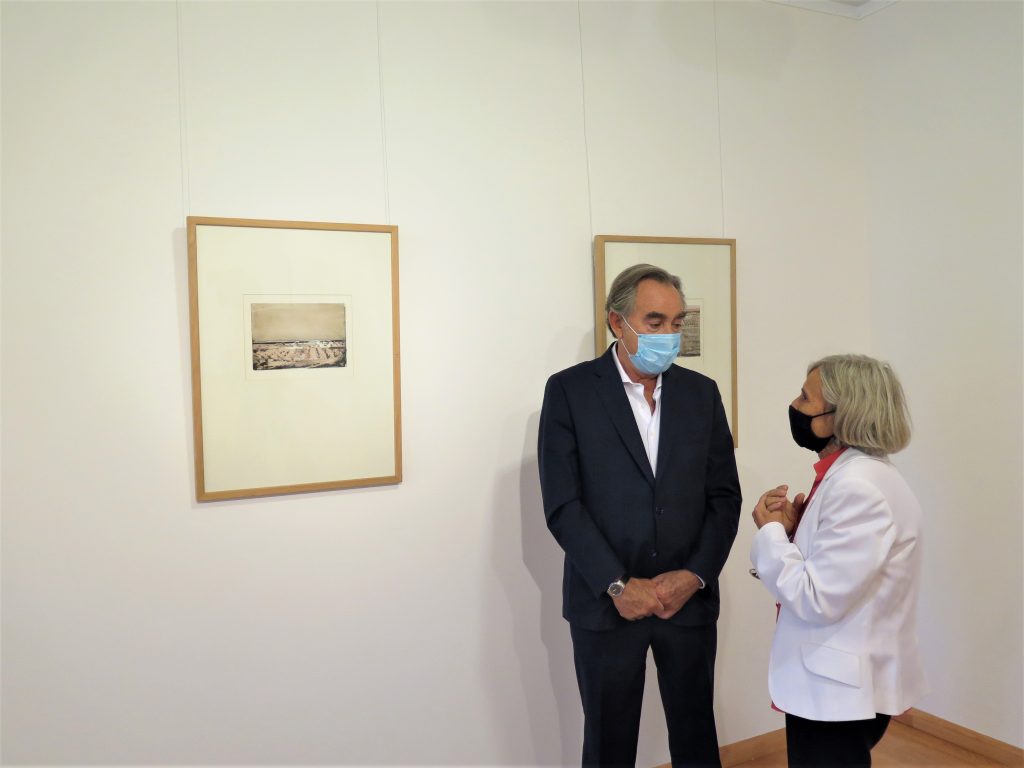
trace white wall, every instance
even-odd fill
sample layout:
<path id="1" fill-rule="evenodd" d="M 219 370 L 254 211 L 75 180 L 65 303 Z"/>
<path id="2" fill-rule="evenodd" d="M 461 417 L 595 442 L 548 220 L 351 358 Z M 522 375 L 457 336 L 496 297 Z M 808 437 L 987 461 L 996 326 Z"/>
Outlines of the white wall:
<path id="1" fill-rule="evenodd" d="M 3 3 L 3 218 L 3 758 L 5 762 L 124 763 L 570 764 L 578 760 L 581 722 L 567 627 L 560 617 L 560 553 L 542 523 L 534 446 L 543 382 L 550 373 L 588 357 L 593 349 L 591 239 L 594 234 L 671 234 L 738 238 L 740 474 L 748 502 L 767 486 L 807 478 L 809 457 L 786 437 L 785 409 L 811 357 L 837 350 L 871 350 L 905 319 L 878 277 L 885 265 L 862 255 L 890 237 L 864 222 L 885 212 L 868 194 L 885 162 L 866 116 L 885 93 L 858 69 L 889 10 L 862 23 L 765 3 L 568 4 L 146 3 Z M 397 223 L 400 227 L 404 482 L 396 487 L 200 505 L 193 498 L 184 217 L 191 215 Z M 722 744 L 782 726 L 767 706 L 765 668 L 774 615 L 769 598 L 746 573 L 747 515 L 724 575 L 717 700 Z M 651 675 L 639 763 L 667 761 L 664 725 Z M 997 712 L 957 720 L 1010 740 Z M 949 658 L 932 642 L 929 664 L 939 674 Z M 911 394 L 930 382 L 906 371 Z M 984 574 L 985 554 L 967 561 Z M 966 635 L 955 651 L 979 647 Z"/>
<path id="2" fill-rule="evenodd" d="M 849 319 L 867 311 L 868 264 L 856 257 L 862 246 L 863 199 L 859 189 L 861 95 L 853 67 L 857 27 L 843 19 L 764 3 L 722 3 L 717 6 L 726 233 L 737 238 L 740 425 L 740 447 L 737 455 L 744 498 L 738 537 L 724 579 L 718 674 L 718 722 L 723 744 L 783 727 L 783 718 L 768 708 L 766 669 L 775 616 L 774 602 L 761 585 L 748 575 L 750 542 L 755 529 L 748 513 L 760 493 L 783 482 L 799 487 L 811 473 L 812 454 L 795 446 L 789 436 L 787 407 L 802 385 L 807 362 L 830 351 L 867 348 L 870 329 Z"/>
<path id="3" fill-rule="evenodd" d="M 1024 745 L 1022 695 L 1022 423 L 1022 132 L 1022 5 L 1016 2 L 950 3 L 900 3 L 864 21 L 869 245 L 872 266 L 871 313 L 875 350 L 901 370 L 915 418 L 916 440 L 898 462 L 917 491 L 928 518 L 921 619 L 923 646 L 933 692 L 920 708 L 1015 745 Z"/>

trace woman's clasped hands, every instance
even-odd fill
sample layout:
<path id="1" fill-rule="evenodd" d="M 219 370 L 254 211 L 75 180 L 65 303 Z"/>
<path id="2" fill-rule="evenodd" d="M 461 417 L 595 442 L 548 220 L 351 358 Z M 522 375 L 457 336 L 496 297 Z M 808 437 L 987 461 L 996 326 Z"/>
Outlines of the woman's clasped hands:
<path id="1" fill-rule="evenodd" d="M 800 493 L 791 502 L 787 497 L 788 485 L 780 485 L 767 491 L 761 495 L 752 513 L 753 519 L 759 529 L 769 522 L 778 522 L 783 525 L 788 535 L 792 534 L 802 513 L 805 502 L 805 494 Z"/>

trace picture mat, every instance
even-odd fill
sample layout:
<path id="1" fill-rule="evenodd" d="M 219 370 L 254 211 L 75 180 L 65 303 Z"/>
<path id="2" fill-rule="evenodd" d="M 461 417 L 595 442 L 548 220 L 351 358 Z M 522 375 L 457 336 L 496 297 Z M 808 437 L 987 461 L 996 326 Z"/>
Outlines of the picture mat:
<path id="1" fill-rule="evenodd" d="M 205 492 L 308 484 L 396 475 L 391 246 L 391 233 L 255 227 L 196 225 L 198 315 L 202 385 L 203 458 Z M 359 318 L 359 362 L 344 376 L 311 376 L 253 380 L 243 375 L 252 351 L 243 341 L 251 334 L 250 318 L 244 311 L 244 296 L 334 294 L 357 297 Z"/>
<path id="2" fill-rule="evenodd" d="M 702 357 L 678 357 L 675 363 L 715 379 L 719 389 L 731 430 L 736 434 L 733 365 L 732 259 L 730 246 L 725 244 L 633 242 L 616 242 L 605 240 L 604 245 L 604 299 L 616 276 L 628 267 L 642 262 L 661 267 L 681 279 L 685 295 L 700 297 L 702 333 Z M 615 340 L 604 322 L 605 349 Z"/>

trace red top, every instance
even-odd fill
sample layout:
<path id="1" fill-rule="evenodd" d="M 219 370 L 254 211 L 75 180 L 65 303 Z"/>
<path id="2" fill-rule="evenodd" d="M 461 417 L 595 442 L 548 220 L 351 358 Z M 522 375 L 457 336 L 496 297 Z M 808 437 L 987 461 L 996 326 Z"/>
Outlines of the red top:
<path id="1" fill-rule="evenodd" d="M 813 465 L 815 472 L 815 478 L 810 491 L 805 499 L 801 512 L 793 531 L 789 537 L 790 541 L 794 540 L 795 534 L 803 515 L 802 510 L 806 509 L 819 485 L 827 472 L 835 462 L 845 451 L 848 447 L 844 446 L 837 451 L 820 460 Z"/>

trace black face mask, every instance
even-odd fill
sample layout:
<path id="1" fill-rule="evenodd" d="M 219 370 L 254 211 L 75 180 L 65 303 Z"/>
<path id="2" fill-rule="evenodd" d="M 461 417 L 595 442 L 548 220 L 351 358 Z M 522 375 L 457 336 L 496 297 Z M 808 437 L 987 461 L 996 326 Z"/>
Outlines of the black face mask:
<path id="1" fill-rule="evenodd" d="M 803 413 L 789 405 L 789 417 L 792 436 L 797 445 L 818 453 L 825 449 L 832 440 L 832 436 L 820 437 L 813 433 L 811 424 L 813 419 L 836 412 L 835 409 L 811 416 Z"/>

